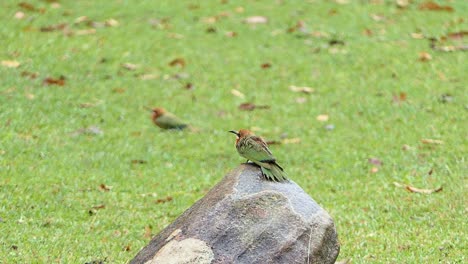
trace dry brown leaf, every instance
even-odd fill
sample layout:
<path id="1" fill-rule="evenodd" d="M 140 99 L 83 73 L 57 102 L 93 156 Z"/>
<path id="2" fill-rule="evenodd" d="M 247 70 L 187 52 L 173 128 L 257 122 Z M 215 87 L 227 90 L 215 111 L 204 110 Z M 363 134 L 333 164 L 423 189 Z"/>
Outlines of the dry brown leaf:
<path id="1" fill-rule="evenodd" d="M 33 79 L 37 78 L 38 74 L 39 73 L 24 71 L 22 73 L 21 71 L 21 76 L 23 77 L 27 77 L 31 79 Z"/>
<path id="2" fill-rule="evenodd" d="M 17 5 L 20 7 L 26 10 L 31 11 L 36 11 L 39 10 L 35 8 L 32 4 L 25 2 L 21 2 Z"/>
<path id="3" fill-rule="evenodd" d="M 235 89 L 232 89 L 231 91 L 231 95 L 232 94 L 237 97 L 241 98 L 245 98 L 245 95 L 241 92 Z"/>
<path id="4" fill-rule="evenodd" d="M 108 19 L 104 22 L 105 26 L 111 27 L 115 27 L 119 26 L 119 22 L 116 20 L 112 18 Z"/>
<path id="5" fill-rule="evenodd" d="M 115 88 L 111 91 L 115 93 L 120 93 L 121 94 L 125 92 L 125 89 L 123 88 Z"/>
<path id="6" fill-rule="evenodd" d="M 243 13 L 245 9 L 242 7 L 240 6 L 235 8 L 235 12 L 239 13 Z"/>
<path id="7" fill-rule="evenodd" d="M 406 8 L 409 4 L 409 0 L 396 0 L 396 4 L 398 8 Z"/>
<path id="8" fill-rule="evenodd" d="M 20 62 L 13 60 L 2 60 L 1 63 L 2 66 L 9 68 L 16 68 L 20 66 Z"/>
<path id="9" fill-rule="evenodd" d="M 247 102 L 245 103 L 240 104 L 238 108 L 241 110 L 248 111 L 253 111 L 255 109 L 268 109 L 271 107 L 267 105 L 257 105 L 253 103 Z"/>
<path id="10" fill-rule="evenodd" d="M 292 85 L 288 87 L 290 88 L 289 89 L 294 92 L 298 92 L 302 93 L 309 94 L 314 92 L 314 89 L 309 87 L 301 87 Z"/>
<path id="11" fill-rule="evenodd" d="M 136 70 L 139 66 L 139 65 L 131 63 L 125 63 L 121 65 L 123 66 L 122 67 L 126 69 L 131 71 Z"/>
<path id="12" fill-rule="evenodd" d="M 146 226 L 145 227 L 145 231 L 143 237 L 148 239 L 152 238 L 152 226 L 150 225 Z"/>
<path id="13" fill-rule="evenodd" d="M 409 191 L 413 193 L 430 194 L 439 192 L 443 190 L 443 187 L 441 186 L 437 188 L 433 189 L 422 189 L 418 188 L 408 185 L 401 184 L 397 182 L 392 183 L 397 187 L 402 188 L 404 188 Z"/>
<path id="14" fill-rule="evenodd" d="M 74 24 L 78 24 L 86 22 L 89 22 L 90 21 L 88 17 L 86 16 L 81 16 L 77 18 L 76 18 L 74 22 Z"/>
<path id="15" fill-rule="evenodd" d="M 326 114 L 320 114 L 322 115 L 318 115 L 316 118 L 317 120 L 321 122 L 325 122 L 329 120 L 329 116 Z"/>
<path id="16" fill-rule="evenodd" d="M 91 35 L 96 33 L 96 29 L 92 28 L 90 29 L 86 29 L 78 30 L 74 33 L 79 36 L 82 35 Z"/>
<path id="17" fill-rule="evenodd" d="M 63 76 L 61 76 L 57 79 L 49 77 L 45 79 L 44 78 L 43 84 L 46 85 L 51 85 L 64 86 L 65 84 L 65 77 Z"/>
<path id="18" fill-rule="evenodd" d="M 185 59 L 181 58 L 176 58 L 172 60 L 169 64 L 169 66 L 173 67 L 176 66 L 180 66 L 181 68 L 185 67 L 186 63 Z"/>
<path id="19" fill-rule="evenodd" d="M 429 194 L 438 192 L 442 191 L 443 187 L 442 186 L 435 189 L 421 189 L 410 186 L 406 186 L 406 189 L 411 192 L 416 193 Z"/>
<path id="20" fill-rule="evenodd" d="M 167 197 L 159 199 L 156 200 L 156 202 L 157 204 L 162 203 L 164 203 L 169 202 L 173 200 L 173 197 L 169 196 L 167 196 Z"/>
<path id="21" fill-rule="evenodd" d="M 421 139 L 421 142 L 424 144 L 431 144 L 440 145 L 445 143 L 441 140 L 431 139 Z"/>
<path id="22" fill-rule="evenodd" d="M 233 31 L 229 31 L 228 33 L 227 31 L 225 35 L 228 37 L 236 37 L 237 35 L 237 33 Z"/>
<path id="23" fill-rule="evenodd" d="M 52 25 L 41 27 L 40 30 L 42 32 L 46 32 L 59 31 L 63 31 L 69 26 L 65 23 L 60 24 Z"/>
<path id="24" fill-rule="evenodd" d="M 419 61 L 426 62 L 432 60 L 432 56 L 429 53 L 425 52 L 420 52 L 419 55 Z"/>
<path id="25" fill-rule="evenodd" d="M 135 164 L 145 164 L 148 162 L 146 160 L 136 159 L 130 161 L 132 162 L 130 163 Z"/>
<path id="26" fill-rule="evenodd" d="M 159 75 L 157 74 L 143 74 L 138 77 L 142 80 L 150 80 L 159 78 Z"/>
<path id="27" fill-rule="evenodd" d="M 102 183 L 102 184 L 99 185 L 99 190 L 104 191 L 110 191 L 112 188 L 112 186 L 108 186 Z"/>
<path id="28" fill-rule="evenodd" d="M 417 39 L 424 39 L 424 37 L 425 37 L 423 33 L 412 33 L 410 34 L 412 38 Z"/>
<path id="29" fill-rule="evenodd" d="M 92 209 L 96 209 L 97 210 L 101 209 L 105 209 L 106 206 L 103 204 L 100 205 L 94 206 L 93 205 Z"/>
<path id="30" fill-rule="evenodd" d="M 400 104 L 405 101 L 407 100 L 407 94 L 405 92 L 401 92 L 397 95 L 393 95 L 392 99 L 394 103 Z"/>
<path id="31" fill-rule="evenodd" d="M 266 17 L 262 16 L 250 16 L 252 17 L 247 17 L 244 21 L 245 23 L 250 24 L 264 24 L 268 22 L 268 19 Z"/>
<path id="32" fill-rule="evenodd" d="M 447 34 L 447 38 L 454 40 L 461 40 L 466 36 L 468 36 L 468 31 L 461 31 L 459 32 L 455 32 Z"/>
<path id="33" fill-rule="evenodd" d="M 272 66 L 272 64 L 267 62 L 262 64 L 261 63 L 261 68 L 264 69 L 271 68 Z"/>
<path id="34" fill-rule="evenodd" d="M 440 4 L 431 1 L 427 1 L 422 3 L 419 5 L 419 10 L 434 11 L 443 11 L 452 12 L 454 11 L 453 7 L 449 6 L 445 5 L 447 6 L 438 5 Z"/>

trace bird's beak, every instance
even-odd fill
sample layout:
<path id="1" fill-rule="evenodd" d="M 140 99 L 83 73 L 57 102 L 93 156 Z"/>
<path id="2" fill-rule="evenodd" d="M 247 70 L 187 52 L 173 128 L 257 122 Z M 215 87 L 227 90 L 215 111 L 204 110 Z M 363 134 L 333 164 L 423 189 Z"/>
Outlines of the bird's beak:
<path id="1" fill-rule="evenodd" d="M 239 137 L 240 136 L 238 132 L 233 130 L 229 131 L 227 131 L 234 134 Z"/>
<path id="2" fill-rule="evenodd" d="M 153 109 L 147 106 L 144 106 L 145 109 L 151 112 L 153 112 Z"/>

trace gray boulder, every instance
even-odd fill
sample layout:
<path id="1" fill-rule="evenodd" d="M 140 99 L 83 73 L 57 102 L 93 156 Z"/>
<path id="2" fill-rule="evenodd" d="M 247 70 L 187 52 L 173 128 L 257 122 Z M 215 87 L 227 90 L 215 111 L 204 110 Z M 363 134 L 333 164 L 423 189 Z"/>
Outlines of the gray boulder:
<path id="1" fill-rule="evenodd" d="M 334 263 L 339 253 L 339 244 L 333 221 L 326 211 L 322 208 L 294 182 L 275 183 L 264 180 L 258 167 L 250 164 L 243 164 L 227 175 L 201 199 L 152 239 L 148 245 L 140 251 L 130 263 L 160 264 L 225 263 L 243 263 L 247 264 L 284 263 L 290 264 L 297 263 Z"/>

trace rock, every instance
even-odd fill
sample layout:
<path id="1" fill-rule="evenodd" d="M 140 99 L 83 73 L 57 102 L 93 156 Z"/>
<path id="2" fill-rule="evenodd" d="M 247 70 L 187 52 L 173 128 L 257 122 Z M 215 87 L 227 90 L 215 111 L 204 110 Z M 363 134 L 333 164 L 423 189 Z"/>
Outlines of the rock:
<path id="1" fill-rule="evenodd" d="M 250 164 L 244 164 L 227 175 L 201 199 L 152 239 L 148 245 L 140 251 L 130 263 L 160 264 L 205 263 L 221 264 L 233 263 L 258 264 L 269 263 L 321 263 L 334 263 L 339 253 L 339 245 L 333 219 L 294 182 L 275 183 L 264 180 L 258 167 Z"/>

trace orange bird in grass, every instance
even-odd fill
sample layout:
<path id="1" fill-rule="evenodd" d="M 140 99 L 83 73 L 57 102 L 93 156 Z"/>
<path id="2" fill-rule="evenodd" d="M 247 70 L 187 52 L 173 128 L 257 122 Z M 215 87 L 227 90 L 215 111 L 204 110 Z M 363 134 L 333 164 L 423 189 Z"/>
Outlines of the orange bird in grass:
<path id="1" fill-rule="evenodd" d="M 167 111 L 163 108 L 159 107 L 151 109 L 150 109 L 152 113 L 152 120 L 154 124 L 163 129 L 182 130 L 190 127 L 189 126 L 186 122 L 185 122 L 180 119 L 175 115 Z"/>
<path id="2" fill-rule="evenodd" d="M 269 149 L 267 143 L 260 137 L 254 135 L 251 131 L 244 129 L 240 129 L 238 132 L 233 130 L 229 131 L 237 136 L 236 143 L 236 148 L 238 152 L 242 157 L 246 158 L 251 161 L 260 166 L 263 176 L 268 180 L 277 182 L 286 181 L 287 179 L 286 175 L 282 167 L 278 165 L 275 158 Z"/>

